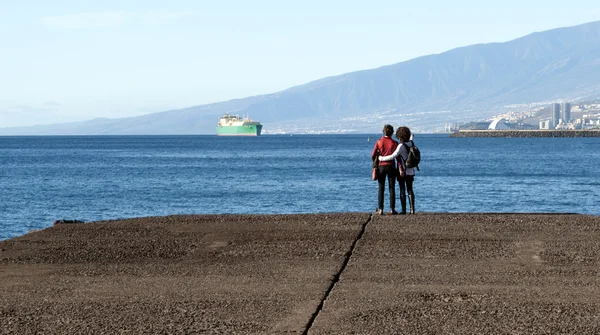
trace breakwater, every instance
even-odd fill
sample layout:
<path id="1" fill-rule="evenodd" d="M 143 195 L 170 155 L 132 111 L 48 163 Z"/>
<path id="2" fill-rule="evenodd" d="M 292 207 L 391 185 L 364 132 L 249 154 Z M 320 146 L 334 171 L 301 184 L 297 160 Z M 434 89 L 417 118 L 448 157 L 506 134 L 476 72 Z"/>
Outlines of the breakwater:
<path id="1" fill-rule="evenodd" d="M 600 129 L 598 130 L 462 130 L 450 134 L 450 137 L 600 137 Z"/>

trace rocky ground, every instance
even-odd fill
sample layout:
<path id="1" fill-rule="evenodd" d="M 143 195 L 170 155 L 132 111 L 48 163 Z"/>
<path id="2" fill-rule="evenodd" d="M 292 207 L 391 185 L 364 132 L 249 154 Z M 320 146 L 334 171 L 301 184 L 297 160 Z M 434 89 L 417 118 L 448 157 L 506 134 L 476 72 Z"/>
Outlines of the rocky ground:
<path id="1" fill-rule="evenodd" d="M 579 215 L 509 214 L 420 214 L 412 216 L 373 216 L 367 213 L 332 213 L 303 215 L 203 215 L 144 218 L 80 224 L 57 224 L 50 228 L 0 242 L 0 334 L 67 333 L 294 333 L 327 334 L 333 333 L 480 334 L 600 334 L 600 217 Z"/>

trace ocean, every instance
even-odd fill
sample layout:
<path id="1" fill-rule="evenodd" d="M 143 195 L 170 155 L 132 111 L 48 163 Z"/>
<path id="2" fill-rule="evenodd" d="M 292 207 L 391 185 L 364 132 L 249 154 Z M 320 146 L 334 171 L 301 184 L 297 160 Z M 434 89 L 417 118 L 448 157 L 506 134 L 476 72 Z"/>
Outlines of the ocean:
<path id="1" fill-rule="evenodd" d="M 176 214 L 370 212 L 377 208 L 377 183 L 371 180 L 370 153 L 379 134 L 354 135 L 265 135 L 258 137 L 178 136 L 74 136 L 0 137 L 0 240 L 51 226 L 57 219 L 74 219 L 88 221 Z M 421 170 L 415 177 L 416 212 L 467 212 L 566 213 L 600 214 L 600 138 L 451 138 L 446 135 L 416 134 L 415 141 L 422 153 Z M 389 210 L 386 190 L 385 210 Z"/>

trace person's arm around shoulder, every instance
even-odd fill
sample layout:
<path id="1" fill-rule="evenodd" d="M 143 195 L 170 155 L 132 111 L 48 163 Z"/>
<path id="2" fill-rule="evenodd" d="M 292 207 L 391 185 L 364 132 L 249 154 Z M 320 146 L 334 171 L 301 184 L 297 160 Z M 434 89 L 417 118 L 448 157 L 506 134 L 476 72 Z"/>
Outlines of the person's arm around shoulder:
<path id="1" fill-rule="evenodd" d="M 381 161 L 390 161 L 395 159 L 399 154 L 401 145 L 397 145 L 397 146 L 394 152 L 390 155 L 384 156 L 380 156 L 379 159 Z"/>

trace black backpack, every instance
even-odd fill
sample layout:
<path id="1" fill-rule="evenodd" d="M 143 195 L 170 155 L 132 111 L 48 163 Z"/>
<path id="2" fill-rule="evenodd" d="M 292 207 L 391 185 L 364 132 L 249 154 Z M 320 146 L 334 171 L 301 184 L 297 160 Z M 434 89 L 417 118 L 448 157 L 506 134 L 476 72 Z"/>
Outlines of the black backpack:
<path id="1" fill-rule="evenodd" d="M 406 160 L 405 161 L 405 166 L 408 168 L 415 168 L 419 171 L 420 171 L 418 165 L 420 162 L 420 151 L 411 139 L 410 143 L 411 142 L 412 146 L 410 147 L 407 146 L 408 150 L 408 155 Z"/>

